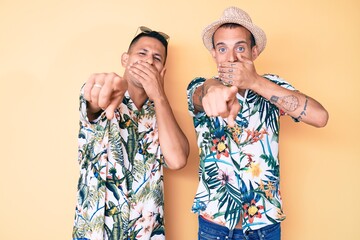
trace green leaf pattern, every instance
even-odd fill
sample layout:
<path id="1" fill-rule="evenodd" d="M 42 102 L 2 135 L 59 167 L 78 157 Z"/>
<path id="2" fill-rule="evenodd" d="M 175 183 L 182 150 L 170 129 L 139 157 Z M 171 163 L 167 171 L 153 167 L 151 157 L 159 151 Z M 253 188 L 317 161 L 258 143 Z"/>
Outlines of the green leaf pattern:
<path id="1" fill-rule="evenodd" d="M 280 181 L 278 151 L 279 117 L 284 113 L 264 98 L 254 92 L 247 90 L 244 97 L 238 94 L 237 98 L 242 107 L 236 118 L 236 127 L 230 129 L 227 125 L 227 120 L 220 117 L 209 117 L 203 112 L 195 113 L 193 106 L 192 97 L 196 88 L 204 83 L 205 78 L 195 78 L 189 85 L 187 90 L 189 111 L 193 119 L 196 132 L 200 160 L 199 167 L 199 183 L 193 204 L 192 211 L 219 224 L 226 226 L 230 229 L 234 229 L 242 216 L 243 227 L 244 231 L 248 229 L 257 229 L 285 219 L 281 204 L 281 198 L 279 186 Z M 295 90 L 291 85 L 276 75 L 266 74 L 265 78 L 287 89 Z"/>
<path id="2" fill-rule="evenodd" d="M 82 93 L 80 97 L 80 127 L 78 141 L 78 158 L 80 170 L 75 218 L 73 232 L 73 239 L 110 240 L 152 239 L 157 240 L 165 239 L 163 204 L 163 170 L 164 162 L 159 143 L 153 102 L 147 100 L 141 109 L 137 109 L 127 92 L 123 101 L 115 113 L 115 117 L 111 120 L 107 120 L 104 112 L 96 121 L 90 123 L 87 119 L 86 112 L 86 102 Z"/>

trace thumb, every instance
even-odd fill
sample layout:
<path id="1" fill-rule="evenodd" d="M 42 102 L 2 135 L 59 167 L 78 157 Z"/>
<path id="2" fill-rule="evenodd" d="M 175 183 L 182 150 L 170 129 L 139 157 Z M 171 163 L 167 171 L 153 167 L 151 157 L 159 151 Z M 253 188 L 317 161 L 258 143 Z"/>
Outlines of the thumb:
<path id="1" fill-rule="evenodd" d="M 235 86 L 231 86 L 227 89 L 229 89 L 227 96 L 227 100 L 226 98 L 227 101 L 232 101 L 230 100 L 236 99 L 236 95 L 238 91 L 238 88 Z"/>

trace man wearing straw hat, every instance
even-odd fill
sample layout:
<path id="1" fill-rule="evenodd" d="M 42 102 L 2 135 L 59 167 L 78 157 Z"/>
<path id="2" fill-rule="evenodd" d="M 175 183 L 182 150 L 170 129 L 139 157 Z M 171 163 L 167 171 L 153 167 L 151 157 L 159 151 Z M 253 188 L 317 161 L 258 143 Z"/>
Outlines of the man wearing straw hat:
<path id="1" fill-rule="evenodd" d="M 80 99 L 79 160 L 80 167 L 76 211 L 72 236 L 74 240 L 121 240 L 140 239 L 145 240 L 154 239 L 161 240 L 165 239 L 164 221 L 163 176 L 163 166 L 172 169 L 179 169 L 185 166 L 189 151 L 188 141 L 176 121 L 164 90 L 165 63 L 167 55 L 168 35 L 142 26 L 141 32 L 134 37 L 127 52 L 123 53 L 121 60 L 122 65 L 125 69 L 122 77 L 114 73 L 105 73 L 93 74 L 84 85 Z"/>
<path id="2" fill-rule="evenodd" d="M 266 45 L 266 36 L 262 29 L 253 24 L 251 19 L 247 13 L 237 7 L 230 7 L 225 9 L 220 19 L 207 26 L 202 33 L 203 43 L 213 56 L 218 67 L 218 76 L 209 79 L 201 78 L 196 78 L 188 85 L 188 100 L 189 112 L 193 116 L 200 156 L 199 185 L 193 203 L 192 211 L 199 214 L 199 239 L 280 239 L 280 223 L 285 217 L 282 207 L 279 185 L 279 163 L 278 154 L 279 116 L 288 115 L 298 122 L 303 122 L 316 127 L 323 127 L 327 124 L 328 114 L 321 104 L 312 98 L 296 90 L 287 82 L 276 75 L 268 74 L 261 76 L 256 72 L 253 62 L 264 49 Z"/>

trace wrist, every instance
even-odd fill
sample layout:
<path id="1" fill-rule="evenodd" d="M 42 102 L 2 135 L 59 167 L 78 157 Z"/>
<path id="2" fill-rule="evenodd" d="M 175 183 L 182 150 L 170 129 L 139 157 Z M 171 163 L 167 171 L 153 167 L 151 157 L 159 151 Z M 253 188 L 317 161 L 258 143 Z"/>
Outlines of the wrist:
<path id="1" fill-rule="evenodd" d="M 225 86 L 223 82 L 222 82 L 220 78 L 214 77 L 216 78 L 213 78 L 206 80 L 204 84 L 203 85 L 202 92 L 204 96 L 210 89 L 217 89 L 213 87 Z"/>
<path id="2" fill-rule="evenodd" d="M 252 83 L 249 87 L 249 89 L 255 92 L 256 92 L 260 93 L 259 92 L 262 88 L 265 80 L 266 82 L 266 79 L 261 76 L 257 74 L 254 79 Z"/>
<path id="3" fill-rule="evenodd" d="M 163 95 L 159 97 L 158 96 L 155 100 L 154 98 L 153 100 L 155 107 L 160 106 L 165 104 L 169 105 L 169 102 L 166 96 L 167 95 Z"/>

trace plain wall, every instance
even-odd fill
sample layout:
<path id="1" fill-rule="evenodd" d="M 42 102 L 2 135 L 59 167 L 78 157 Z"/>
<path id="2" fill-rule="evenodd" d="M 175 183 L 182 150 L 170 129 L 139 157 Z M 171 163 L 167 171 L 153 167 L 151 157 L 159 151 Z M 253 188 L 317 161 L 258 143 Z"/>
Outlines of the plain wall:
<path id="1" fill-rule="evenodd" d="M 191 153 L 186 167 L 182 171 L 165 171 L 165 204 L 167 240 L 197 239 L 197 217 L 190 212 L 193 197 L 197 187 L 198 154 L 192 120 L 187 111 L 186 86 L 196 76 L 211 77 L 216 71 L 214 61 L 202 44 L 200 33 L 205 26 L 219 17 L 225 7 L 233 5 L 241 7 L 249 13 L 256 24 L 262 27 L 267 34 L 268 42 L 266 49 L 255 62 L 258 73 L 272 73 L 280 75 L 300 90 L 321 102 L 331 115 L 326 128 L 319 129 L 302 124 L 297 124 L 285 117 L 281 122 L 280 151 L 283 202 L 287 218 L 282 225 L 282 235 L 284 240 L 325 239 L 360 239 L 359 225 L 360 169 L 359 125 L 360 109 L 359 84 L 360 52 L 360 2 L 355 0 L 320 0 L 286 1 L 252 0 L 247 1 L 223 0 L 152 0 L 127 1 L 123 0 L 88 1 L 0 0 L 0 7 L 0 142 L 0 240 L 41 239 L 63 240 L 71 238 L 79 166 L 77 162 L 78 104 L 79 89 L 92 72 L 115 72 L 122 74 L 120 58 L 141 24 L 171 35 L 166 78 L 166 90 L 175 115 L 191 144 Z"/>

